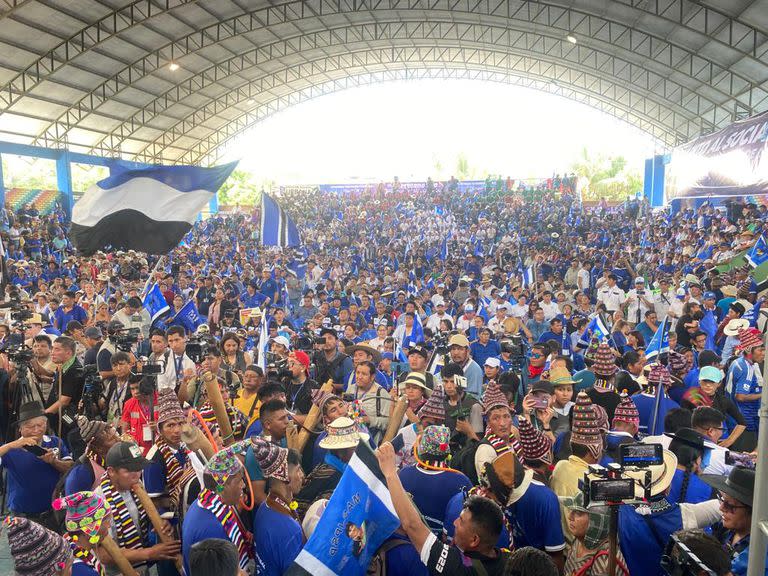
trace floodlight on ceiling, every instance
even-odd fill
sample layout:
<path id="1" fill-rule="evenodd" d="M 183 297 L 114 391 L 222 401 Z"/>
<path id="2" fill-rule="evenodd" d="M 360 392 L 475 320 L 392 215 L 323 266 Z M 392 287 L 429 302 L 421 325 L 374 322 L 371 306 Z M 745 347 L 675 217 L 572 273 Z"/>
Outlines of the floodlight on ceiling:
<path id="1" fill-rule="evenodd" d="M 168 66 L 168 68 L 171 72 L 175 72 L 180 69 L 180 65 L 175 62 L 170 62 Z"/>
<path id="2" fill-rule="evenodd" d="M 566 36 L 566 40 L 571 43 L 574 44 L 575 44 L 579 41 L 578 40 L 575 35 L 571 34 L 569 34 Z"/>

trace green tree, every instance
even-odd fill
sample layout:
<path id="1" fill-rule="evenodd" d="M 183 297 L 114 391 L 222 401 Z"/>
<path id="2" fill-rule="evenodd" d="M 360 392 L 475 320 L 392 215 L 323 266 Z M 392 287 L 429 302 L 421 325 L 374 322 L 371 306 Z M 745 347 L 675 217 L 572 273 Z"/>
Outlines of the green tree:
<path id="1" fill-rule="evenodd" d="M 256 180 L 251 173 L 239 170 L 234 170 L 230 176 L 220 189 L 218 193 L 218 198 L 220 205 L 255 205 L 260 198 L 260 191 L 263 187 Z"/>
<path id="2" fill-rule="evenodd" d="M 642 179 L 638 170 L 628 167 L 626 158 L 622 156 L 607 156 L 603 154 L 593 155 L 584 146 L 578 158 L 569 169 L 586 182 L 586 189 L 581 190 L 585 200 L 597 200 L 604 197 L 610 200 L 624 201 L 627 196 L 633 196 L 642 189 Z"/>

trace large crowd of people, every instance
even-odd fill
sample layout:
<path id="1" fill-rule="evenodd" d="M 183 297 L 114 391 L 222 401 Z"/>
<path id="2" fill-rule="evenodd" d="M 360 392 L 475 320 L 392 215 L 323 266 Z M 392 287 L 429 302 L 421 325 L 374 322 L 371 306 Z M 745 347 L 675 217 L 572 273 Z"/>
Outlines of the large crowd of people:
<path id="1" fill-rule="evenodd" d="M 420 193 L 398 185 L 345 195 L 313 190 L 287 190 L 275 197 L 302 232 L 301 247 L 261 247 L 258 210 L 216 214 L 197 223 L 174 250 L 164 258 L 110 248 L 87 257 L 73 251 L 63 210 L 42 216 L 30 205 L 0 212 L 0 227 L 6 255 L 0 329 L 0 466 L 4 472 L 5 523 L 17 574 L 281 575 L 287 572 L 313 533 L 356 451 L 372 447 L 401 526 L 371 553 L 370 575 L 566 575 L 747 574 L 765 349 L 761 289 L 744 266 L 722 266 L 753 246 L 764 230 L 767 209 L 741 201 L 677 211 L 651 209 L 643 199 L 584 207 L 574 189 L 575 179 L 557 176 L 530 187 L 500 180 L 479 190 L 433 181 Z M 367 549 L 366 528 L 348 523 L 343 534 L 356 557 Z M 144 295 L 156 284 L 170 310 L 158 319 L 145 305 Z M 600 481 L 628 478 L 631 495 L 600 497 Z M 630 457 L 642 452 L 648 460 L 639 468 Z"/>

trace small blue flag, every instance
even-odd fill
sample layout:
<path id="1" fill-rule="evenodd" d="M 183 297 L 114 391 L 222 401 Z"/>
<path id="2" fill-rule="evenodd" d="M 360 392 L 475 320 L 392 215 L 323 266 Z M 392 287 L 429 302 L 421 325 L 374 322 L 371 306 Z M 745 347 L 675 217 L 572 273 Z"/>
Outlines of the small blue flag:
<path id="1" fill-rule="evenodd" d="M 143 303 L 144 308 L 149 312 L 152 322 L 167 312 L 170 308 L 162 292 L 157 283 L 155 283 L 144 296 Z"/>
<path id="2" fill-rule="evenodd" d="M 752 308 L 745 312 L 742 318 L 750 322 L 750 327 L 757 327 L 757 321 L 759 317 L 759 312 L 762 304 L 765 298 L 760 298 L 755 304 Z"/>
<path id="3" fill-rule="evenodd" d="M 768 260 L 768 244 L 762 234 L 755 244 L 745 256 L 746 259 L 752 267 L 756 268 Z"/>
<path id="4" fill-rule="evenodd" d="M 199 326 L 205 322 L 199 314 L 194 300 L 189 300 L 173 318 L 172 323 L 184 327 L 187 332 L 191 334 L 194 333 Z"/>
<path id="5" fill-rule="evenodd" d="M 296 224 L 279 204 L 266 193 L 262 193 L 261 216 L 261 243 L 265 246 L 279 246 L 283 247 L 298 246 L 302 243 L 300 237 Z"/>
<path id="6" fill-rule="evenodd" d="M 669 331 L 670 325 L 666 316 L 663 321 L 659 326 L 646 348 L 646 363 L 650 363 L 661 355 L 670 351 L 669 340 Z"/>

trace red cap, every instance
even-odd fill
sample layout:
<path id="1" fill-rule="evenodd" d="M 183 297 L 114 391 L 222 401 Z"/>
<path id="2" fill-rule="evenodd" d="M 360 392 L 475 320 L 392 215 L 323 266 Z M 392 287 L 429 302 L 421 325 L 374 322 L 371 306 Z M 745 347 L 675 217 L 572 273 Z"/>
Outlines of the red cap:
<path id="1" fill-rule="evenodd" d="M 310 363 L 310 358 L 305 352 L 301 351 L 293 351 L 290 356 L 300 363 L 305 367 L 305 372 L 306 370 L 308 374 Z"/>

